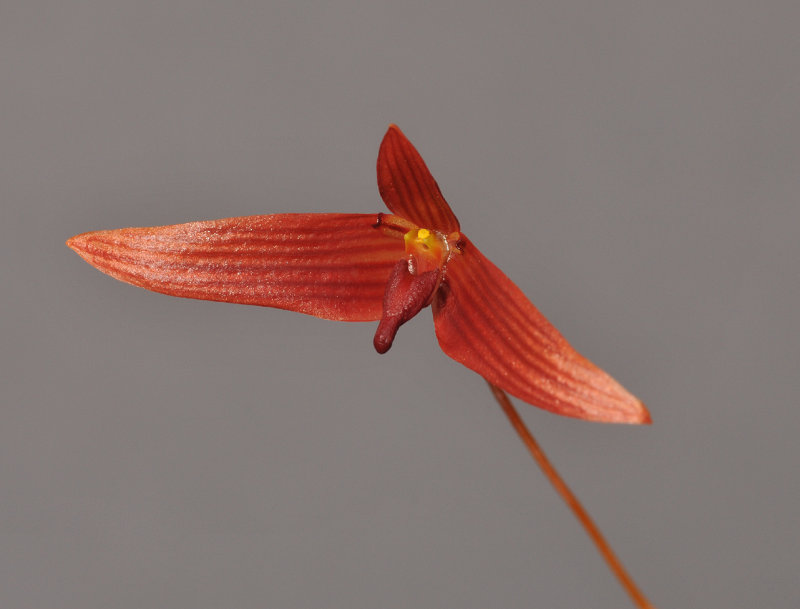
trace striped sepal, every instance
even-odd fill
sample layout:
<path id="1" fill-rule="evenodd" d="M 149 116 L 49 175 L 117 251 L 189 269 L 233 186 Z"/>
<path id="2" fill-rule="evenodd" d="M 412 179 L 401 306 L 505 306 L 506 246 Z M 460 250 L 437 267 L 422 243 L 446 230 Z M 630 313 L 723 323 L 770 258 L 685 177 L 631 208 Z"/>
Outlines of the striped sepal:
<path id="1" fill-rule="evenodd" d="M 103 272 L 131 284 L 174 296 L 275 307 L 335 320 L 368 321 L 381 319 L 385 286 L 394 264 L 404 255 L 403 231 L 392 228 L 391 216 L 384 216 L 381 222 L 377 214 L 283 214 L 241 217 L 157 227 L 120 229 L 85 233 L 72 238 L 66 243 L 88 262 Z"/>
<path id="2" fill-rule="evenodd" d="M 381 197 L 391 211 L 423 228 L 434 229 L 446 234 L 459 230 L 459 223 L 440 191 L 438 186 L 418 152 L 397 126 L 391 125 L 385 135 L 380 147 L 377 164 L 378 186 Z"/>
<path id="3" fill-rule="evenodd" d="M 434 316 L 436 332 L 440 345 L 446 354 L 481 375 L 489 381 L 526 402 L 561 415 L 601 422 L 650 423 L 650 417 L 644 405 L 607 374 L 577 352 L 524 295 L 521 290 L 462 235 L 461 250 L 453 255 L 446 267 L 444 284 L 434 300 Z"/>

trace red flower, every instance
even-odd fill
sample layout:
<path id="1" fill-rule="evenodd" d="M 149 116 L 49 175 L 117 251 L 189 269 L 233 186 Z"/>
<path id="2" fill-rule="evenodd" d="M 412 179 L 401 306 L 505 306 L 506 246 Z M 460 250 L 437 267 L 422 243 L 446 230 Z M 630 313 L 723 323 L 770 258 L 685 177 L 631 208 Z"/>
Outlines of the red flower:
<path id="1" fill-rule="evenodd" d="M 175 296 L 277 307 L 333 320 L 380 321 L 373 344 L 381 354 L 390 348 L 399 326 L 431 303 L 437 337 L 444 352 L 497 386 L 531 404 L 562 415 L 602 422 L 650 423 L 646 407 L 606 373 L 575 351 L 521 291 L 461 233 L 459 223 L 416 149 L 396 126 L 390 126 L 380 147 L 377 165 L 379 192 L 392 214 L 288 214 L 253 216 L 148 228 L 132 228 L 85 233 L 69 239 L 66 244 L 99 270 L 128 283 Z"/>

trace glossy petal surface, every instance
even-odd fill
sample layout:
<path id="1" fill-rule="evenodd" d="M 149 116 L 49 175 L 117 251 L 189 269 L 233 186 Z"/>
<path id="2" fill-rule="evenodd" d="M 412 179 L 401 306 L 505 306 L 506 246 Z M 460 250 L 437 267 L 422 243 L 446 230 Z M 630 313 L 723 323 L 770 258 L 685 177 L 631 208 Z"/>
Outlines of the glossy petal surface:
<path id="1" fill-rule="evenodd" d="M 459 230 L 459 223 L 440 191 L 438 186 L 420 155 L 415 148 L 397 126 L 391 125 L 385 135 L 380 147 L 377 164 L 378 185 L 380 194 L 387 207 L 394 213 L 424 228 L 434 229 L 446 234 Z"/>
<path id="2" fill-rule="evenodd" d="M 433 302 L 436 333 L 441 347 L 447 355 L 478 373 L 489 381 L 526 402 L 561 415 L 602 422 L 649 423 L 650 417 L 644 405 L 607 374 L 577 352 L 511 281 L 466 238 L 462 236 L 462 249 L 448 261 L 443 285 Z"/>
<path id="3" fill-rule="evenodd" d="M 119 229 L 85 233 L 72 238 L 66 243 L 88 262 L 103 272 L 128 283 L 174 296 L 275 307 L 335 320 L 369 321 L 381 319 L 385 287 L 393 266 L 404 255 L 403 230 L 396 228 L 393 219 L 404 225 L 401 219 L 384 214 L 378 224 L 378 214 L 282 214 L 243 217 L 156 227 Z"/>

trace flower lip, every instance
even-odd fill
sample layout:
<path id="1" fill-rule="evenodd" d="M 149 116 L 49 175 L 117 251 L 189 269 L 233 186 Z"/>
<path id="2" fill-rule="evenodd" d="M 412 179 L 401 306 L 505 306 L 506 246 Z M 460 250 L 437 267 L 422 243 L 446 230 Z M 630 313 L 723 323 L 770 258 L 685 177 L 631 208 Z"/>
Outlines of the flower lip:
<path id="1" fill-rule="evenodd" d="M 412 259 L 406 260 L 401 258 L 396 264 L 389 278 L 384 295 L 383 306 L 383 315 L 376 331 L 373 342 L 375 349 L 382 354 L 389 350 L 400 326 L 415 316 L 424 308 L 430 304 L 437 289 L 442 274 L 440 267 L 436 266 L 428 270 L 419 271 L 414 268 Z"/>

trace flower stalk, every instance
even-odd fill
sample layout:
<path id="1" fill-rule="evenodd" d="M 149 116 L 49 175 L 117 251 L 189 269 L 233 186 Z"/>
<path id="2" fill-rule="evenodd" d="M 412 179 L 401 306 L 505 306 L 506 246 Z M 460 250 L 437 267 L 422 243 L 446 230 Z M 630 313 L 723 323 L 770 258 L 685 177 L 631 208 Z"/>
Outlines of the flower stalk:
<path id="1" fill-rule="evenodd" d="M 641 591 L 616 555 L 603 535 L 586 510 L 552 464 L 520 416 L 507 395 L 503 390 L 487 381 L 492 393 L 530 453 L 550 483 L 568 506 L 582 525 L 613 573 L 617 578 L 636 606 L 641 609 L 655 609 Z"/>

